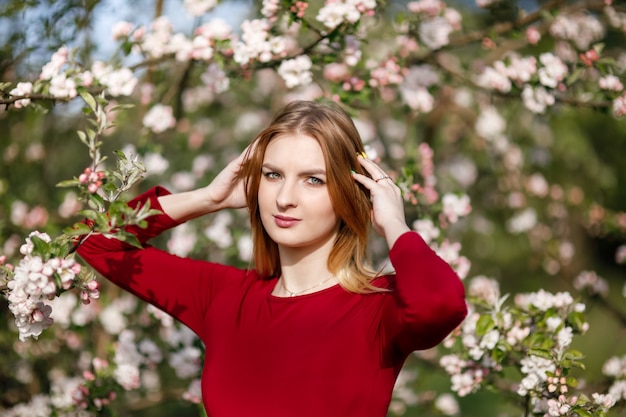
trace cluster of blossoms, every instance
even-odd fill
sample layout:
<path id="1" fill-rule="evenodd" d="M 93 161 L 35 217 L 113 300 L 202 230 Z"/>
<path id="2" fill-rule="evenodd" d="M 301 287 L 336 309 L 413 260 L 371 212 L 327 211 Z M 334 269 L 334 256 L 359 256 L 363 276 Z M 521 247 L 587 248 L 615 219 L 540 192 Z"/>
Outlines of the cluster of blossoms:
<path id="1" fill-rule="evenodd" d="M 316 19 L 324 24 L 328 29 L 333 29 L 344 23 L 348 23 L 353 24 L 359 21 L 363 15 L 372 16 L 376 7 L 376 0 L 326 0 L 324 5 L 318 12 Z"/>
<path id="2" fill-rule="evenodd" d="M 143 126 L 155 133 L 161 133 L 175 126 L 176 124 L 176 120 L 173 114 L 173 110 L 171 106 L 160 104 L 155 104 L 145 115 L 142 120 Z"/>
<path id="3" fill-rule="evenodd" d="M 53 54 L 50 61 L 43 66 L 38 82 L 34 84 L 30 82 L 21 82 L 8 93 L 14 96 L 23 96 L 27 97 L 35 92 L 40 92 L 42 88 L 42 82 L 48 85 L 48 92 L 51 96 L 60 99 L 71 99 L 77 96 L 77 90 L 78 86 L 90 87 L 99 84 L 110 96 L 127 96 L 132 93 L 137 83 L 137 79 L 129 68 L 116 69 L 99 61 L 94 62 L 91 69 L 83 69 L 69 59 L 70 53 L 64 45 Z M 28 106 L 32 101 L 28 98 L 16 100 L 15 107 L 20 108 Z"/>
<path id="4" fill-rule="evenodd" d="M 88 167 L 79 175 L 78 179 L 79 183 L 86 186 L 88 191 L 91 193 L 95 193 L 103 184 L 103 180 L 105 177 L 105 172 L 101 171 L 94 171 L 92 168 Z"/>
<path id="5" fill-rule="evenodd" d="M 461 29 L 462 15 L 455 9 L 447 6 L 445 2 L 440 0 L 421 0 L 417 1 L 412 1 L 407 4 L 408 11 L 420 17 L 420 23 L 418 33 L 420 41 L 427 47 L 432 50 L 437 50 L 449 44 L 449 38 L 451 33 Z"/>
<path id="6" fill-rule="evenodd" d="M 420 113 L 429 113 L 434 107 L 435 100 L 427 88 L 440 83 L 440 76 L 431 66 L 427 64 L 409 67 L 408 71 L 404 71 L 404 78 L 400 88 L 400 94 L 402 101 L 412 109 Z"/>
<path id="7" fill-rule="evenodd" d="M 602 370 L 603 374 L 612 379 L 612 384 L 609 388 L 608 393 L 609 399 L 607 396 L 595 398 L 596 402 L 607 401 L 626 401 L 626 355 L 619 357 L 616 356 L 609 359 L 604 363 Z"/>
<path id="8" fill-rule="evenodd" d="M 577 395 L 568 396 L 570 388 L 575 383 L 566 377 L 570 367 L 582 357 L 570 348 L 575 333 L 585 333 L 589 325 L 583 321 L 584 305 L 576 302 L 568 292 L 550 293 L 543 290 L 534 293 L 518 294 L 515 298 L 515 308 L 504 307 L 505 297 L 501 297 L 498 282 L 488 277 L 479 276 L 472 279 L 468 286 L 468 296 L 475 304 L 471 305 L 470 314 L 457 332 L 444 341 L 444 347 L 458 349 L 457 353 L 446 354 L 440 358 L 440 364 L 451 377 L 452 390 L 462 397 L 476 391 L 484 384 L 491 382 L 487 377 L 501 373 L 506 365 L 514 362 L 523 376 L 514 388 L 519 396 L 528 396 L 533 406 L 533 414 L 547 417 L 567 415 L 570 411 L 578 409 L 587 412 L 605 411 L 613 406 L 626 386 L 617 381 L 607 394 L 593 393 L 593 401 L 584 401 Z M 604 367 L 605 374 L 618 379 L 624 377 L 623 364 L 619 358 L 613 358 Z M 480 313 L 481 307 L 486 310 Z"/>
<path id="9" fill-rule="evenodd" d="M 272 26 L 270 21 L 266 19 L 256 19 L 252 20 L 245 20 L 241 25 L 241 38 L 233 43 L 233 60 L 244 67 L 254 60 L 262 62 L 268 62 L 277 57 L 284 57 L 287 53 L 287 38 L 280 36 L 273 36 L 269 33 Z"/>
<path id="10" fill-rule="evenodd" d="M 484 88 L 491 89 L 504 93 L 508 93 L 514 85 L 522 88 L 522 99 L 526 107 L 534 113 L 544 113 L 547 107 L 552 106 L 555 102 L 553 90 L 561 90 L 565 89 L 563 82 L 569 71 L 567 66 L 561 59 L 550 52 L 539 55 L 539 66 L 535 57 L 521 57 L 512 53 L 507 59 L 494 62 L 492 66 L 486 67 L 476 79 L 476 83 Z M 539 83 L 535 86 L 528 84 L 536 76 Z"/>
<path id="11" fill-rule="evenodd" d="M 81 266 L 72 258 L 52 258 L 45 260 L 40 256 L 34 254 L 35 243 L 34 239 L 47 243 L 52 242 L 49 235 L 35 231 L 30 234 L 20 249 L 20 253 L 24 256 L 13 270 L 7 285 L 9 290 L 8 294 L 9 308 L 15 317 L 15 322 L 19 332 L 20 341 L 32 337 L 36 339 L 44 329 L 51 325 L 53 321 L 51 317 L 52 308 L 46 302 L 54 298 L 58 291 L 66 290 L 78 285 L 81 289 L 81 299 L 86 303 L 99 297 L 98 283 L 94 280 L 86 282 L 80 280 Z"/>

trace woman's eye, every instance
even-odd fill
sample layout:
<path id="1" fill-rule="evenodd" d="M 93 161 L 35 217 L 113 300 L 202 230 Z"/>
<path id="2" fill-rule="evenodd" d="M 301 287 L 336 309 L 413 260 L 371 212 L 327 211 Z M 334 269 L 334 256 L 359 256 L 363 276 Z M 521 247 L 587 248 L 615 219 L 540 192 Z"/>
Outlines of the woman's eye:
<path id="1" fill-rule="evenodd" d="M 313 185 L 323 185 L 324 183 L 324 181 L 316 177 L 308 177 L 307 180 L 307 182 Z"/>
<path id="2" fill-rule="evenodd" d="M 263 175 L 268 179 L 278 179 L 280 177 L 278 173 L 276 172 L 265 172 Z"/>

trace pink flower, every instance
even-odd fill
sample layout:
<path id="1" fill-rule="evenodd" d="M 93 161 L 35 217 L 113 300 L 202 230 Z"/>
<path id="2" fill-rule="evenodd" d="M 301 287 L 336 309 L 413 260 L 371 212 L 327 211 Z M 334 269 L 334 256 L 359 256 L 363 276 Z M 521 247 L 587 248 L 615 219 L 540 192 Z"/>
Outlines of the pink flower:
<path id="1" fill-rule="evenodd" d="M 530 44 L 535 45 L 539 42 L 541 38 L 541 34 L 537 28 L 532 26 L 528 28 L 527 29 L 525 34 L 527 40 Z"/>

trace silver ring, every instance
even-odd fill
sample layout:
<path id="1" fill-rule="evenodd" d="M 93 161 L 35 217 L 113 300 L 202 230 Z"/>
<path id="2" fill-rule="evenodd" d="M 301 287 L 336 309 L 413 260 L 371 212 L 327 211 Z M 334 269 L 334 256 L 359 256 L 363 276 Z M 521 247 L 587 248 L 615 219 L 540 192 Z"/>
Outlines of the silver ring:
<path id="1" fill-rule="evenodd" d="M 376 184 L 377 183 L 381 180 L 387 179 L 391 179 L 391 177 L 389 176 L 385 176 L 375 179 Z"/>

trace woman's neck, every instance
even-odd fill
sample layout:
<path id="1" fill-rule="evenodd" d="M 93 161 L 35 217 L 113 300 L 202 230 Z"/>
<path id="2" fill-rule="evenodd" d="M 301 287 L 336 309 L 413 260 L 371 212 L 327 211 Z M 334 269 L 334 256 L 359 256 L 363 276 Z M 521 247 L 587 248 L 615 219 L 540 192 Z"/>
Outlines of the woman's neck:
<path id="1" fill-rule="evenodd" d="M 333 285 L 337 282 L 333 277 L 333 275 L 328 269 L 328 259 L 334 243 L 334 238 L 315 248 L 308 247 L 304 248 L 282 247 L 279 246 L 279 253 L 282 273 L 280 278 L 284 291 L 293 294 L 311 288 L 310 292 L 315 292 Z"/>

